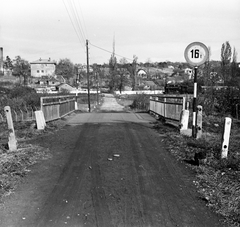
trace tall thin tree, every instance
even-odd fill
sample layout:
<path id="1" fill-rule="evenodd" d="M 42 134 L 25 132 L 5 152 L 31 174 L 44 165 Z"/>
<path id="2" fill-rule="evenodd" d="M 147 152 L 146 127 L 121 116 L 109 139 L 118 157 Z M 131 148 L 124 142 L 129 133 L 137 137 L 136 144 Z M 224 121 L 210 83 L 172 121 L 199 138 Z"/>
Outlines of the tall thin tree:
<path id="1" fill-rule="evenodd" d="M 221 67 L 222 79 L 223 79 L 225 86 L 229 80 L 230 82 L 230 67 L 232 52 L 231 46 L 229 42 L 230 41 L 226 41 L 226 42 L 222 44 L 221 53 Z"/>

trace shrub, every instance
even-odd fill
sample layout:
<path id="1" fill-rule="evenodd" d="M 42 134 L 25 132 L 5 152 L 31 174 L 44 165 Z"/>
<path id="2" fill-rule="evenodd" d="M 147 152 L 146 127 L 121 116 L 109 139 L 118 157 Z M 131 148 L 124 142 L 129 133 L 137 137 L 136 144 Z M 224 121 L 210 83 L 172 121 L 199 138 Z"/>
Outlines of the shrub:
<path id="1" fill-rule="evenodd" d="M 10 90 L 6 90 L 5 94 L 0 99 L 0 106 L 2 110 L 4 107 L 5 106 L 9 106 L 14 109 L 21 109 L 24 107 L 28 107 L 32 108 L 39 107 L 40 105 L 40 95 L 35 92 L 37 91 L 29 87 L 17 86 Z"/>
<path id="2" fill-rule="evenodd" d="M 22 86 L 16 86 L 15 88 L 11 90 L 9 95 L 10 97 L 11 98 L 24 97 L 29 95 L 36 94 L 36 92 L 33 88 Z"/>
<path id="3" fill-rule="evenodd" d="M 136 95 L 131 106 L 131 108 L 136 109 L 138 109 L 147 110 L 147 109 L 149 105 L 149 95 L 143 94 L 139 94 L 137 95 Z"/>

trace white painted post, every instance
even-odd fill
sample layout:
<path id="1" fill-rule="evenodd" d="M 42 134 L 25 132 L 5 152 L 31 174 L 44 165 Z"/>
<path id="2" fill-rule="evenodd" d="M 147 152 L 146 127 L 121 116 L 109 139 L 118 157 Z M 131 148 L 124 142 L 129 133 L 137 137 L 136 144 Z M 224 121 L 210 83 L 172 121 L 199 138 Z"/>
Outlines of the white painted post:
<path id="1" fill-rule="evenodd" d="M 78 94 L 76 90 L 75 104 L 75 110 L 78 110 L 78 101 L 77 103 Z"/>
<path id="2" fill-rule="evenodd" d="M 167 100 L 165 96 L 164 101 L 164 116 L 162 117 L 166 118 L 167 114 L 166 103 Z"/>
<path id="3" fill-rule="evenodd" d="M 196 133 L 196 139 L 198 139 L 202 137 L 202 109 L 203 109 L 201 105 L 198 105 L 197 108 L 197 118 Z"/>
<path id="4" fill-rule="evenodd" d="M 182 102 L 182 109 L 185 110 L 186 108 L 186 97 L 183 97 Z"/>
<path id="5" fill-rule="evenodd" d="M 37 129 L 40 130 L 44 130 L 44 129 L 46 125 L 45 119 L 42 111 L 40 110 L 36 111 L 35 112 L 35 116 L 37 125 Z"/>
<path id="6" fill-rule="evenodd" d="M 232 119 L 228 117 L 226 117 L 224 123 L 224 129 L 222 139 L 222 147 L 221 158 L 224 159 L 222 158 L 227 158 L 228 154 L 228 150 L 229 144 L 230 135 L 231 127 Z"/>
<path id="7" fill-rule="evenodd" d="M 189 110 L 183 110 L 181 111 L 180 120 L 180 132 L 183 130 L 187 130 L 188 128 L 189 114 Z"/>
<path id="8" fill-rule="evenodd" d="M 14 128 L 13 123 L 11 112 L 11 110 L 10 106 L 6 106 L 5 105 L 4 110 L 6 117 L 8 126 L 9 138 L 8 136 L 9 140 L 8 144 L 9 150 L 10 151 L 16 151 L 17 149 L 17 140 L 16 140 Z"/>

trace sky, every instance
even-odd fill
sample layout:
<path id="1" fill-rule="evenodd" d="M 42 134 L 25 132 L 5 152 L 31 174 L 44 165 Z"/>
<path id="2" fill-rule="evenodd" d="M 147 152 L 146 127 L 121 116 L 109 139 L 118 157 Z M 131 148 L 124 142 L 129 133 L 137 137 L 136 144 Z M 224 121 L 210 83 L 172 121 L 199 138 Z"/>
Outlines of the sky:
<path id="1" fill-rule="evenodd" d="M 240 61 L 240 0 L 150 0 L 146 1 L 136 0 L 6 0 L 1 0 L 0 25 L 0 45 L 3 49 L 4 60 L 8 55 L 13 60 L 17 55 L 30 62 L 40 58 L 58 61 L 65 58 L 69 59 L 74 63 L 86 64 L 86 40 L 88 40 L 89 64 L 97 63 L 99 64 L 108 63 L 114 48 L 118 61 L 124 57 L 128 62 L 132 61 L 134 55 L 138 57 L 138 62 L 161 62 L 165 61 L 178 62 L 185 62 L 184 51 L 189 44 L 196 41 L 201 42 L 211 49 L 210 54 L 210 60 L 220 60 L 221 52 L 221 47 L 224 42 L 229 41 L 232 48 L 235 48 L 238 54 L 238 61 Z"/>

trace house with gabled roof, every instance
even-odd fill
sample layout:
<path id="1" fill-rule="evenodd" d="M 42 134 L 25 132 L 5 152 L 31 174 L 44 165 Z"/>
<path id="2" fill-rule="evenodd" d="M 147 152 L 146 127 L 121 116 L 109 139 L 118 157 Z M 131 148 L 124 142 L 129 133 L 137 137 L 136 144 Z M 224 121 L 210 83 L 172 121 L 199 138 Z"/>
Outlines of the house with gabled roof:
<path id="1" fill-rule="evenodd" d="M 145 70 L 141 69 L 140 68 L 137 72 L 137 76 L 142 78 L 145 79 L 147 78 L 147 74 Z"/>
<path id="2" fill-rule="evenodd" d="M 43 59 L 39 58 L 41 59 L 31 62 L 30 61 L 31 69 L 31 76 L 34 77 L 50 76 L 54 76 L 55 75 L 56 63 L 56 62 L 51 60 L 50 58 L 48 59 Z"/>

